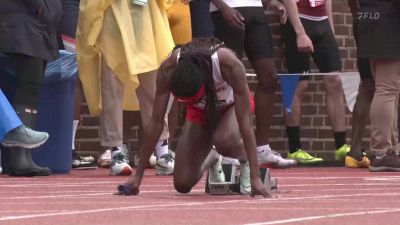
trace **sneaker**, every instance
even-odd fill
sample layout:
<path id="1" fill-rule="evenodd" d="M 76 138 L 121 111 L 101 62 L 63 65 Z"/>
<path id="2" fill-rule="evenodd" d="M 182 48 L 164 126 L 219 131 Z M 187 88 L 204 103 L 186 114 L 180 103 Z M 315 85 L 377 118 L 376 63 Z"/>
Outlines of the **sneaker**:
<path id="1" fill-rule="evenodd" d="M 82 169 L 80 170 L 89 169 L 96 169 L 97 167 L 97 166 L 94 162 L 94 158 L 91 156 L 84 157 L 80 156 L 74 151 L 72 151 L 72 168 L 75 169 Z"/>
<path id="2" fill-rule="evenodd" d="M 283 168 L 287 168 L 293 166 L 297 164 L 296 160 L 289 159 L 285 159 L 277 152 L 270 149 L 263 149 L 263 151 L 259 152 L 257 152 L 257 156 L 258 164 L 261 165 L 265 165 L 269 167 Z"/>
<path id="3" fill-rule="evenodd" d="M 345 166 L 348 168 L 369 168 L 369 167 L 371 163 L 369 159 L 365 156 L 363 156 L 362 160 L 359 161 L 354 158 L 351 156 L 347 155 L 345 158 Z"/>
<path id="4" fill-rule="evenodd" d="M 132 169 L 130 165 L 129 166 L 129 161 L 127 157 L 121 152 L 117 152 L 112 158 L 112 160 L 110 166 L 110 175 L 131 175 L 132 173 Z"/>
<path id="5" fill-rule="evenodd" d="M 210 182 L 214 183 L 218 183 L 225 182 L 225 175 L 222 168 L 222 158 L 224 158 L 220 155 L 219 154 L 219 158 L 217 162 L 209 168 L 209 176 Z"/>
<path id="6" fill-rule="evenodd" d="M 344 160 L 346 155 L 350 152 L 350 145 L 345 144 L 343 145 L 335 151 L 335 159 L 338 161 L 342 161 Z"/>
<path id="7" fill-rule="evenodd" d="M 157 174 L 155 175 L 171 175 L 173 174 L 174 166 L 174 160 L 171 155 L 172 154 L 165 154 L 161 156 L 161 157 L 157 159 L 155 169 L 156 169 L 155 173 Z"/>
<path id="8" fill-rule="evenodd" d="M 104 168 L 109 168 L 112 160 L 111 154 L 111 150 L 109 149 L 108 149 L 103 153 L 101 154 L 98 160 L 98 166 Z"/>
<path id="9" fill-rule="evenodd" d="M 389 154 L 391 155 L 387 155 L 380 159 L 378 159 L 375 157 L 372 158 L 371 165 L 369 166 L 369 170 L 372 172 L 394 171 L 400 172 L 400 158 L 393 154 Z"/>
<path id="10" fill-rule="evenodd" d="M 1 144 L 6 147 L 20 147 L 28 149 L 36 148 L 40 146 L 46 142 L 49 137 L 49 134 L 45 132 L 41 132 L 35 131 L 28 127 L 23 125 L 21 125 L 5 135 L 4 139 L 2 140 Z"/>
<path id="11" fill-rule="evenodd" d="M 241 164 L 240 172 L 240 176 L 239 180 L 240 184 L 240 193 L 243 195 L 250 195 L 251 193 L 251 189 L 250 172 L 249 163 L 247 162 Z"/>
<path id="12" fill-rule="evenodd" d="M 288 153 L 288 158 L 292 159 L 297 161 L 297 163 L 305 165 L 309 165 L 323 162 L 323 159 L 318 157 L 314 157 L 312 156 L 302 149 L 298 149 L 296 152 L 292 153 Z"/>

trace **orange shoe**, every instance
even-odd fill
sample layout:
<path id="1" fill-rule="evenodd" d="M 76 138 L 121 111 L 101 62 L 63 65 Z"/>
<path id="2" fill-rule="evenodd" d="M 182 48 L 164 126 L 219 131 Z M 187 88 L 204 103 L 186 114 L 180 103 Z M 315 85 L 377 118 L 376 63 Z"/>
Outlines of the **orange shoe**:
<path id="1" fill-rule="evenodd" d="M 362 157 L 364 158 L 360 161 L 359 161 L 348 155 L 345 158 L 345 166 L 348 168 L 367 168 L 369 167 L 371 163 L 369 159 L 365 156 Z"/>

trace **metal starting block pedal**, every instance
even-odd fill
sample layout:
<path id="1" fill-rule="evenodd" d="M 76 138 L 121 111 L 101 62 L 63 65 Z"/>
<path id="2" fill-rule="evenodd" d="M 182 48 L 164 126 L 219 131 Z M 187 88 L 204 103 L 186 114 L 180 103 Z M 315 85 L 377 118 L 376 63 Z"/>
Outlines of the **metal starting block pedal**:
<path id="1" fill-rule="evenodd" d="M 211 182 L 208 174 L 207 176 L 206 183 L 205 192 L 211 195 L 221 195 L 240 194 L 240 189 L 239 176 L 240 176 L 235 165 L 231 164 L 222 164 L 222 168 L 225 175 L 225 182 Z M 270 173 L 268 168 L 260 168 L 260 172 L 263 183 L 267 190 L 272 192 L 277 190 L 277 178 L 271 178 Z"/>

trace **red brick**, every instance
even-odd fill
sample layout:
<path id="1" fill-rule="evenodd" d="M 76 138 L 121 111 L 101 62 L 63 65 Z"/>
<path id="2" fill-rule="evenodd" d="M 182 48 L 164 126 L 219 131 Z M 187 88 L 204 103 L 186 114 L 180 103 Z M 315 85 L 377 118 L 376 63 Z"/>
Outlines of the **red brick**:
<path id="1" fill-rule="evenodd" d="M 345 40 L 344 38 L 345 43 L 345 47 L 350 48 L 355 48 L 355 43 L 354 39 L 350 38 L 346 38 Z"/>
<path id="2" fill-rule="evenodd" d="M 335 13 L 334 12 L 333 17 L 334 24 L 345 24 L 345 15 L 343 14 L 339 14 Z"/>

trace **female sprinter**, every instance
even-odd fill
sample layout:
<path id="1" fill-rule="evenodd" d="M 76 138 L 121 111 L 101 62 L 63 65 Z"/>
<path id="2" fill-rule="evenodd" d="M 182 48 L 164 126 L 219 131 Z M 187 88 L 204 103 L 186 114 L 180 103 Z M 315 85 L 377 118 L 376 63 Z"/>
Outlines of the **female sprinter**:
<path id="1" fill-rule="evenodd" d="M 156 96 L 151 121 L 146 128 L 142 146 L 140 150 L 141 156 L 135 175 L 124 184 L 118 187 L 119 194 L 130 195 L 139 195 L 139 189 L 146 165 L 154 149 L 159 136 L 163 128 L 163 122 L 171 92 L 179 102 L 185 104 L 187 111 L 186 118 L 176 149 L 175 167 L 173 180 L 175 189 L 181 193 L 188 193 L 197 182 L 203 177 L 203 172 L 218 162 L 219 154 L 238 159 L 242 163 L 241 182 L 245 182 L 247 173 L 248 192 L 253 195 L 260 194 L 265 197 L 269 197 L 273 195 L 267 191 L 261 180 L 257 161 L 255 137 L 253 132 L 251 107 L 245 69 L 242 63 L 231 50 L 227 48 L 219 41 L 213 38 L 201 38 L 175 49 L 172 53 L 161 65 L 157 79 Z M 218 152 L 210 150 L 214 144 Z M 241 184 L 241 190 L 246 188 Z"/>

